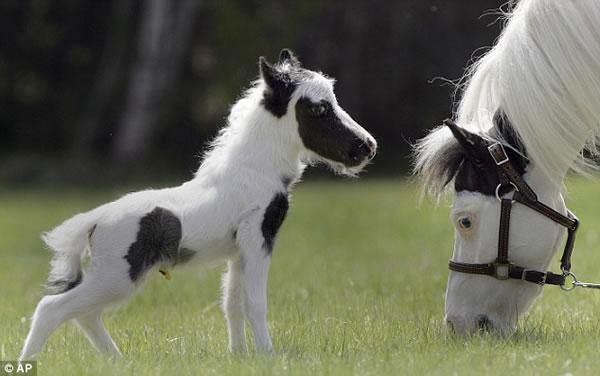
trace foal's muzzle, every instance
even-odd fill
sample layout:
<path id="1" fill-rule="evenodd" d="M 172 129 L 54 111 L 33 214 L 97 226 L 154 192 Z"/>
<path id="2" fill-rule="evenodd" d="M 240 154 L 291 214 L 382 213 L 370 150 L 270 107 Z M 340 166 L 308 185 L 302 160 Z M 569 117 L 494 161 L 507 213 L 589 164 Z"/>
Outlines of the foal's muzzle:
<path id="1" fill-rule="evenodd" d="M 367 137 L 366 141 L 360 138 L 355 138 L 348 152 L 348 157 L 351 161 L 360 163 L 366 159 L 371 160 L 375 156 L 377 148 L 376 142 L 371 138 Z"/>

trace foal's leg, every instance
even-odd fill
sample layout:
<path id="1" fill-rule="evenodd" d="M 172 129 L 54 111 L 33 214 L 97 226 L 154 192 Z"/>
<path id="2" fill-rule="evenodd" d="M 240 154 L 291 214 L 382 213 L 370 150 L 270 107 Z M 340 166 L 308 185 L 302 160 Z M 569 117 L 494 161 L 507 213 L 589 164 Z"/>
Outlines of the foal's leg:
<path id="1" fill-rule="evenodd" d="M 98 351 L 116 357 L 121 357 L 122 355 L 118 348 L 108 333 L 104 324 L 102 321 L 102 309 L 99 309 L 75 318 L 75 321 Z"/>
<path id="2" fill-rule="evenodd" d="M 50 335 L 63 323 L 67 320 L 88 315 L 95 311 L 101 311 L 103 307 L 117 300 L 131 295 L 135 290 L 132 283 L 122 278 L 98 279 L 89 274 L 84 277 L 83 282 L 71 290 L 58 295 L 50 295 L 43 297 L 37 306 L 32 321 L 31 327 L 19 360 L 27 360 L 39 355 Z M 104 337 L 105 343 L 110 338 L 106 332 L 98 331 L 98 325 L 96 325 L 94 335 L 100 334 L 100 338 Z M 82 320 L 87 323 L 85 316 Z"/>
<path id="3" fill-rule="evenodd" d="M 244 289 L 244 302 L 246 314 L 254 335 L 255 344 L 257 351 L 270 353 L 272 350 L 272 344 L 269 333 L 267 323 L 267 283 L 268 271 L 270 263 L 270 256 L 265 254 L 259 255 L 254 254 L 254 257 L 249 257 L 246 262 L 244 269 L 242 281 Z M 265 250 L 259 249 L 263 253 Z"/>
<path id="4" fill-rule="evenodd" d="M 244 295 L 241 284 L 242 269 L 240 259 L 236 258 L 228 262 L 228 271 L 223 277 L 223 308 L 227 320 L 229 336 L 229 350 L 232 352 L 247 352 L 247 347 L 245 333 L 245 322 L 243 301 Z"/>
<path id="5" fill-rule="evenodd" d="M 30 330 L 25 342 L 20 358 L 20 360 L 27 360 L 36 357 L 42 350 L 49 337 L 60 325 L 66 321 L 89 311 L 88 302 L 83 293 L 85 288 L 82 284 L 73 289 L 58 295 L 49 295 L 42 298 L 35 309 Z"/>
<path id="6" fill-rule="evenodd" d="M 44 296 L 38 304 L 33 315 L 31 327 L 27 337 L 21 354 L 19 360 L 27 360 L 35 358 L 42 350 L 50 334 L 60 326 L 68 317 L 68 313 L 61 310 L 60 308 L 68 298 L 68 292 L 58 295 L 54 295 Z"/>
<path id="7" fill-rule="evenodd" d="M 255 215 L 243 222 L 238 229 L 237 238 L 243 265 L 241 282 L 243 290 L 244 304 L 246 315 L 252 329 L 255 342 L 256 350 L 260 352 L 272 353 L 272 343 L 269 334 L 267 324 L 267 283 L 268 271 L 271 259 L 270 251 L 264 248 L 265 242 L 261 230 L 262 215 L 257 211 Z"/>

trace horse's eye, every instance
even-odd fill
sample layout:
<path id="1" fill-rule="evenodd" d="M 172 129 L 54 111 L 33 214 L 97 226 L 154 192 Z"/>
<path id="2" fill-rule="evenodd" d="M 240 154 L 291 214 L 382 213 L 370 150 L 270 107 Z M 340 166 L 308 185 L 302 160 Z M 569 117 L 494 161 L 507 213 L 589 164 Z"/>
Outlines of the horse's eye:
<path id="1" fill-rule="evenodd" d="M 457 221 L 460 228 L 464 230 L 467 230 L 471 228 L 473 224 L 471 218 L 468 216 L 462 216 Z"/>
<path id="2" fill-rule="evenodd" d="M 320 116 L 324 115 L 327 111 L 327 107 L 325 104 L 321 103 L 314 105 L 311 109 L 311 113 L 316 116 Z"/>

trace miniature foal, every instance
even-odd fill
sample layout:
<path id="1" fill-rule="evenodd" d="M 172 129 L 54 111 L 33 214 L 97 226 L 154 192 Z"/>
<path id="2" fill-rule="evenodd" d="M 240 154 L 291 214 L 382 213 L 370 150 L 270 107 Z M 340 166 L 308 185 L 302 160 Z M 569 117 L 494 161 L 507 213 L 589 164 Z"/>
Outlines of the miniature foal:
<path id="1" fill-rule="evenodd" d="M 262 56 L 259 61 L 260 77 L 231 110 L 227 125 L 213 142 L 193 179 L 177 187 L 136 192 L 82 214 L 78 214 L 43 236 L 43 240 L 54 252 L 48 283 L 48 293 L 37 305 L 20 359 L 30 359 L 40 353 L 50 335 L 66 320 L 73 319 L 99 351 L 113 355 L 121 355 L 100 317 L 106 306 L 130 297 L 142 285 L 149 271 L 158 269 L 169 279 L 169 269 L 183 263 L 228 261 L 228 270 L 223 279 L 223 307 L 227 321 L 230 351 L 246 351 L 245 319 L 249 320 L 258 352 L 272 352 L 272 345 L 267 326 L 267 277 L 275 236 L 288 211 L 288 195 L 294 182 L 300 178 L 306 163 L 323 162 L 342 174 L 355 176 L 375 155 L 377 142 L 338 105 L 333 90 L 333 81 L 319 73 L 302 68 L 296 57 L 289 50 L 283 49 L 276 65 L 270 65 Z M 90 253 L 86 271 L 82 272 L 82 256 L 86 250 Z"/>

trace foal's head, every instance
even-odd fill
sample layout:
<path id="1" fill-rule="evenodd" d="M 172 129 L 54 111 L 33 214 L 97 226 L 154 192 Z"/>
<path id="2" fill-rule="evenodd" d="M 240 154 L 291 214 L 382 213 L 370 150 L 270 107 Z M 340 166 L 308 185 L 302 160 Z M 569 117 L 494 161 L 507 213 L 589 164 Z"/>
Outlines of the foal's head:
<path id="1" fill-rule="evenodd" d="M 375 155 L 377 146 L 375 139 L 346 113 L 338 104 L 333 89 L 333 80 L 318 72 L 308 70 L 302 67 L 299 61 L 289 49 L 283 49 L 280 54 L 278 63 L 272 65 L 261 57 L 259 63 L 261 79 L 265 82 L 265 89 L 261 104 L 271 115 L 280 121 L 282 127 L 288 127 L 288 135 L 295 139 L 303 157 L 308 162 L 324 162 L 338 172 L 350 175 L 358 173 Z"/>

